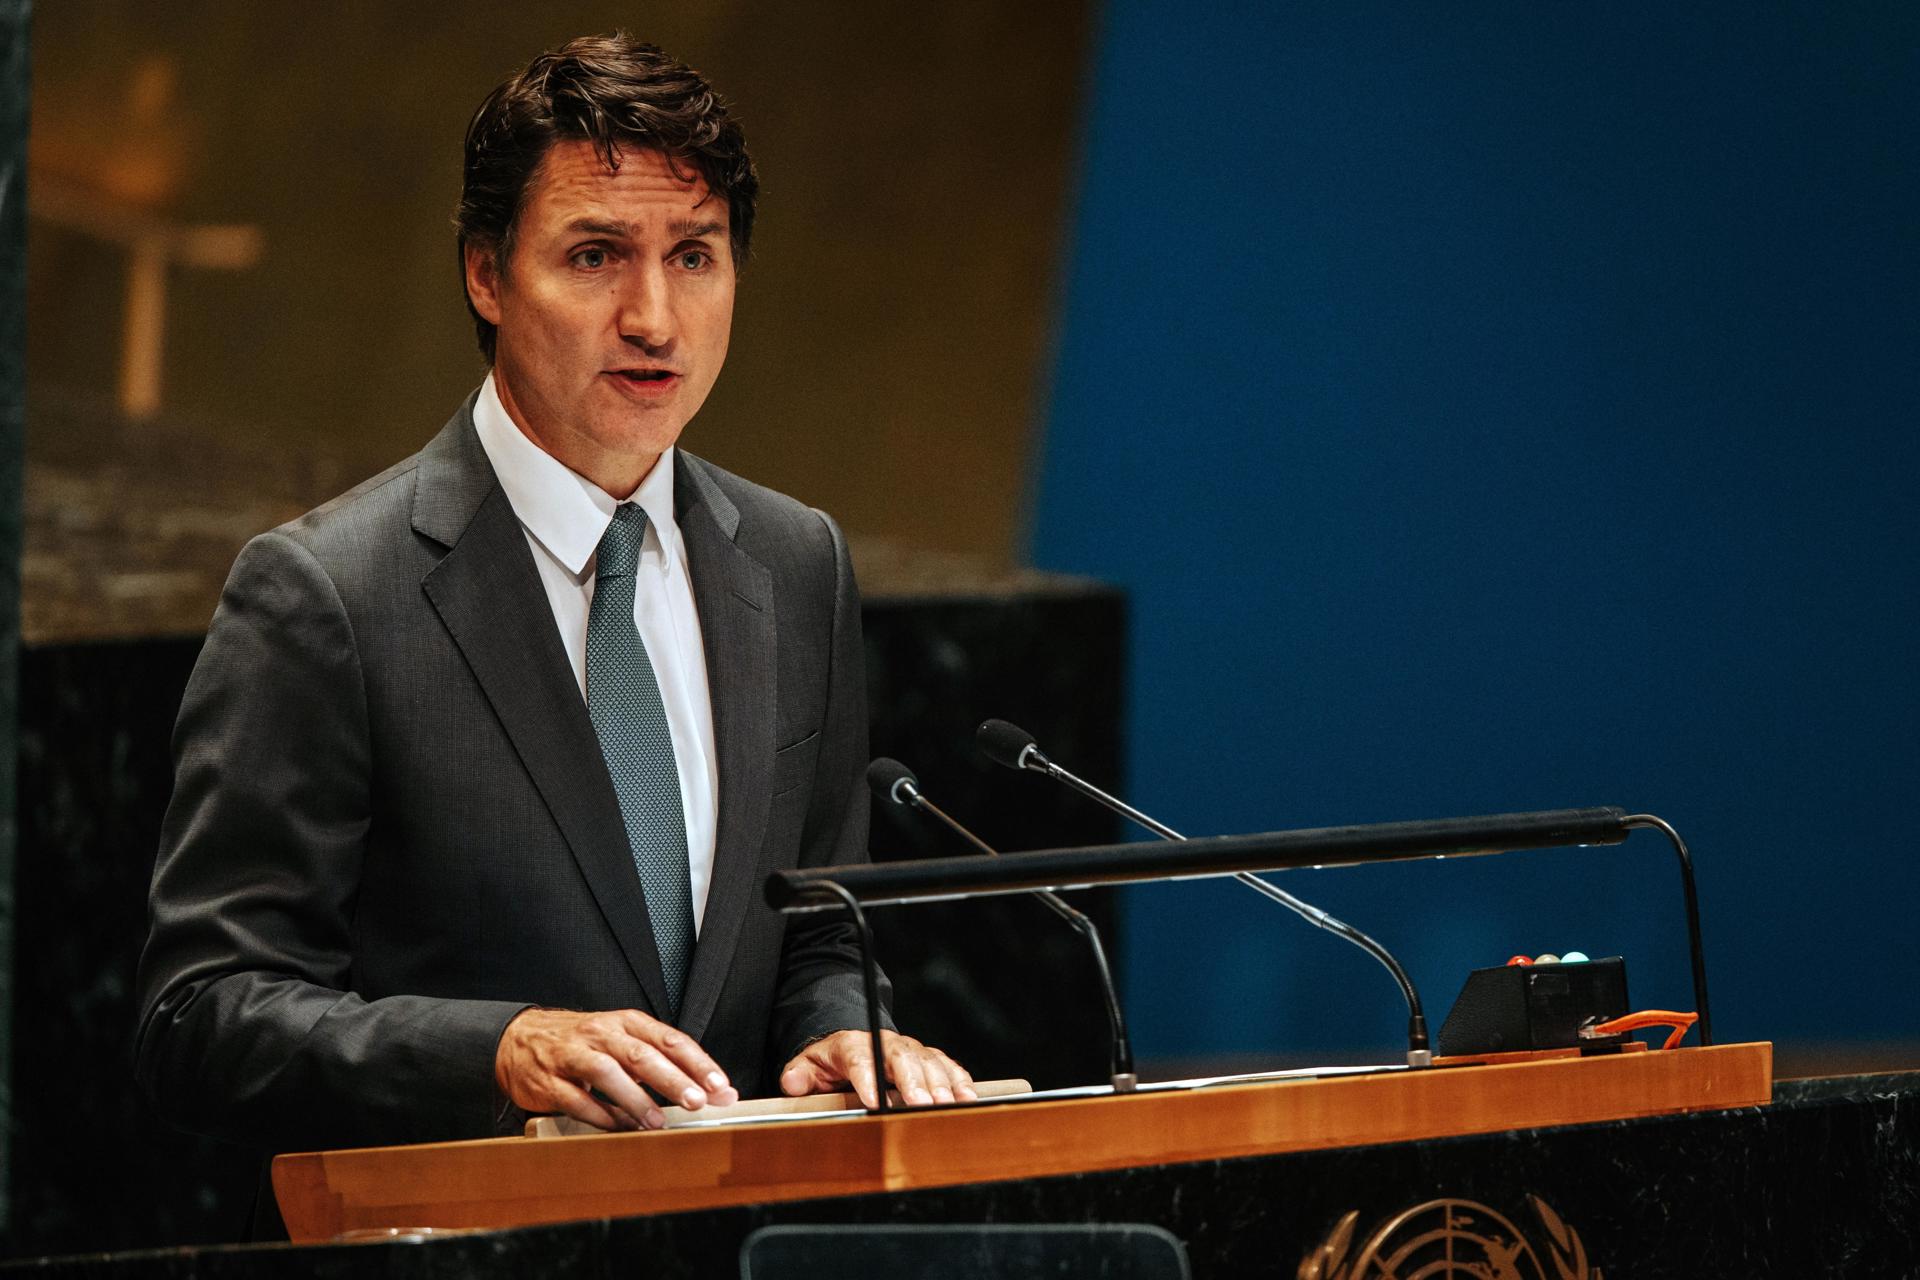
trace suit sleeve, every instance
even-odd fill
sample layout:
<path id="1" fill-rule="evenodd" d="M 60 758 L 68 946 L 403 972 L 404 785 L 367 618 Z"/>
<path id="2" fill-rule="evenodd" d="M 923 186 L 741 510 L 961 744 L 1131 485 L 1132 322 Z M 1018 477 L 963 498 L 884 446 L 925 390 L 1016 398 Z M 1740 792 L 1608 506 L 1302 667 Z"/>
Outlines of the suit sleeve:
<path id="1" fill-rule="evenodd" d="M 859 595 L 844 537 L 830 517 L 816 511 L 828 531 L 833 565 L 833 599 L 827 701 L 798 866 L 805 867 L 868 862 L 869 806 L 864 772 L 868 761 L 868 727 L 864 653 Z M 786 933 L 780 981 L 768 1036 L 777 1068 L 811 1040 L 837 1030 L 866 1028 L 867 1018 L 857 939 L 852 925 L 836 912 L 791 916 Z M 890 984 L 881 973 L 882 1025 L 892 1030 Z"/>
<path id="2" fill-rule="evenodd" d="M 237 559 L 184 697 L 174 737 L 175 784 L 152 882 L 149 938 L 140 962 L 135 1064 L 138 1083 L 163 1115 L 183 1127 L 279 1151 L 489 1135 L 497 1112 L 492 1065 L 498 1037 L 522 1004 L 405 996 L 368 1000 L 351 991 L 354 914 L 373 805 L 367 704 L 352 624 L 335 585 L 310 550 L 277 531 L 253 540 Z"/>

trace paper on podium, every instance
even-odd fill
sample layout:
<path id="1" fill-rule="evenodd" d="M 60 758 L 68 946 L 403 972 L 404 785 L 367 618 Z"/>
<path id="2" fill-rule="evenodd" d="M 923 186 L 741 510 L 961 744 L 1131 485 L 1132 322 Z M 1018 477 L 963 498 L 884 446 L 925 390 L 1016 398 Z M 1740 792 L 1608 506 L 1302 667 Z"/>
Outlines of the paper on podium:
<path id="1" fill-rule="evenodd" d="M 675 1107 L 664 1108 L 667 1129 L 700 1128 L 804 1120 L 850 1119 L 870 1114 L 850 1092 L 793 1097 L 751 1099 L 726 1107 L 709 1107 L 696 1111 Z M 1405 1070 L 1403 1063 L 1378 1065 L 1328 1066 L 1140 1083 L 1135 1091 L 1145 1093 L 1193 1090 L 1219 1086 Z M 976 1082 L 977 1101 L 942 1105 L 965 1107 L 985 1104 L 1111 1096 L 1113 1086 L 1105 1083 L 1035 1091 L 1021 1078 Z M 607 1132 L 567 1116 L 543 1116 L 529 1119 L 524 1133 L 531 1138 L 574 1137 Z M 897 1092 L 889 1090 L 889 1101 L 901 1106 Z M 901 1108 L 923 1112 L 930 1107 Z"/>
<path id="2" fill-rule="evenodd" d="M 726 1107 L 710 1106 L 696 1111 L 678 1107 L 663 1108 L 667 1129 L 788 1120 L 864 1115 L 868 1113 L 851 1091 L 796 1097 L 776 1097 L 745 1100 Z M 527 1137 L 540 1138 L 583 1136 L 607 1132 L 568 1116 L 542 1116 L 529 1119 L 525 1132 Z M 981 1101 L 1032 1094 L 1031 1084 L 1021 1078 L 976 1082 L 974 1087 Z M 889 1103 L 903 1107 L 897 1092 L 889 1089 Z M 970 1102 L 951 1104 L 963 1106 L 977 1105 Z"/>

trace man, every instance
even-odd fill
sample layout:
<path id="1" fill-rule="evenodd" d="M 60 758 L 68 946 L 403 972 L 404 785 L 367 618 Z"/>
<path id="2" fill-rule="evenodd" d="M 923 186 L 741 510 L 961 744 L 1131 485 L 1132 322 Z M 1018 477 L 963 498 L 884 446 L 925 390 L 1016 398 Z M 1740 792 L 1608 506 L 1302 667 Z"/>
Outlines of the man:
<path id="1" fill-rule="evenodd" d="M 548 52 L 490 94 L 470 123 L 457 224 L 466 291 L 491 375 L 422 452 L 331 503 L 250 543 L 237 560 L 179 714 L 175 784 L 151 894 L 152 932 L 141 964 L 137 1078 L 162 1110 L 188 1126 L 285 1151 L 510 1133 L 529 1112 L 562 1112 L 603 1128 L 659 1127 L 662 1102 L 696 1108 L 759 1091 L 876 1090 L 855 951 L 844 923 L 777 916 L 759 898 L 769 870 L 865 858 L 865 714 L 858 602 L 844 541 L 830 518 L 679 451 L 676 441 L 711 389 L 726 355 L 738 267 L 748 252 L 757 182 L 737 124 L 697 73 L 618 33 Z M 944 1054 L 889 1030 L 884 1068 L 910 1103 L 971 1098 L 971 1079 Z"/>

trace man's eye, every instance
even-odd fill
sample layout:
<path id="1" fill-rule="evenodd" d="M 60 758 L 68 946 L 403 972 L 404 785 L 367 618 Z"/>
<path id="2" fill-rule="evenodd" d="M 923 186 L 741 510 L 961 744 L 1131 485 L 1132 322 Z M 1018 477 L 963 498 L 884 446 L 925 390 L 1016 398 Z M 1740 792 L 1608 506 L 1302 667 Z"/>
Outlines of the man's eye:
<path id="1" fill-rule="evenodd" d="M 598 248 L 589 248 L 576 253 L 574 260 L 577 265 L 590 269 L 598 269 L 606 264 L 608 256 L 606 250 Z"/>
<path id="2" fill-rule="evenodd" d="M 710 263 L 710 257 L 704 250 L 686 250 L 677 255 L 677 260 L 684 270 L 697 271 L 704 269 Z"/>

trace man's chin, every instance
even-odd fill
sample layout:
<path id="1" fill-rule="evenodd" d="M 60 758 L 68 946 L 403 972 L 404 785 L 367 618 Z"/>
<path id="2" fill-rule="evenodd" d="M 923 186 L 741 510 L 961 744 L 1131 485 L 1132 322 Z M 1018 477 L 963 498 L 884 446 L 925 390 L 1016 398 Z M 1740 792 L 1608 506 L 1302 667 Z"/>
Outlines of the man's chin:
<path id="1" fill-rule="evenodd" d="M 596 444 L 607 453 L 636 460 L 656 457 L 675 445 L 687 420 L 676 414 L 658 412 L 643 414 L 626 413 L 608 418 L 597 424 L 593 434 Z"/>

